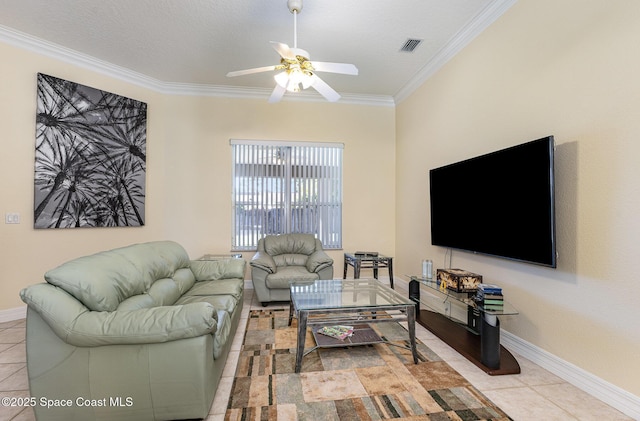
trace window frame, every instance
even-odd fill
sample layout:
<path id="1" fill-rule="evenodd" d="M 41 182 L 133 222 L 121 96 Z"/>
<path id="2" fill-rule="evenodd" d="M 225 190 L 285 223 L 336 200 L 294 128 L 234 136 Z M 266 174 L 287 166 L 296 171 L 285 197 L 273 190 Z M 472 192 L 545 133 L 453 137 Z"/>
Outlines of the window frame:
<path id="1" fill-rule="evenodd" d="M 303 232 L 313 234 L 323 242 L 323 247 L 327 249 L 342 249 L 343 163 L 343 143 L 231 139 L 232 183 L 232 230 L 231 251 L 256 251 L 258 240 L 266 235 Z M 237 182 L 239 177 L 245 177 L 244 183 Z M 270 193 L 265 194 L 267 184 Z"/>

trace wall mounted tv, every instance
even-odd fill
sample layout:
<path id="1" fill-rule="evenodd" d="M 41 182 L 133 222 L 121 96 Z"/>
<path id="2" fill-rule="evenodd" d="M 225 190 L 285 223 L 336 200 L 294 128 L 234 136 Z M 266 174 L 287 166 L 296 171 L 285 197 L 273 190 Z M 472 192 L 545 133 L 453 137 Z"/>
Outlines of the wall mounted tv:
<path id="1" fill-rule="evenodd" d="M 430 170 L 431 241 L 433 245 L 504 258 L 556 268 L 555 210 L 554 201 L 554 136 L 547 137 Z"/>

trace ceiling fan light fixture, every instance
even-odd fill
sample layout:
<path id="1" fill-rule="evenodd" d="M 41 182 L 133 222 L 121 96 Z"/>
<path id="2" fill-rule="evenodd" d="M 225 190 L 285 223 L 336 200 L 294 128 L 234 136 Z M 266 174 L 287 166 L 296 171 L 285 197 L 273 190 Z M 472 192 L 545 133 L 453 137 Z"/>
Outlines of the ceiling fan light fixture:
<path id="1" fill-rule="evenodd" d="M 294 67 L 277 74 L 274 77 L 276 83 L 290 92 L 299 92 L 312 86 L 313 81 L 312 74 L 309 73 L 302 70 L 298 67 Z"/>
<path id="2" fill-rule="evenodd" d="M 286 89 L 289 83 L 289 77 L 286 71 L 282 71 L 284 72 L 279 73 L 274 76 L 274 78 L 277 84 Z"/>
<path id="3" fill-rule="evenodd" d="M 286 92 L 299 92 L 307 88 L 312 87 L 328 101 L 333 102 L 339 100 L 340 95 L 317 75 L 316 72 L 325 72 L 352 75 L 358 75 L 358 69 L 354 64 L 323 62 L 311 62 L 307 51 L 297 48 L 297 15 L 302 9 L 302 0 L 287 0 L 288 9 L 294 14 L 294 44 L 292 48 L 283 43 L 271 41 L 272 47 L 277 51 L 281 58 L 280 64 L 276 65 L 230 72 L 226 76 L 232 77 L 274 70 L 283 70 L 274 76 L 276 85 L 269 99 L 270 103 L 278 102 Z"/>

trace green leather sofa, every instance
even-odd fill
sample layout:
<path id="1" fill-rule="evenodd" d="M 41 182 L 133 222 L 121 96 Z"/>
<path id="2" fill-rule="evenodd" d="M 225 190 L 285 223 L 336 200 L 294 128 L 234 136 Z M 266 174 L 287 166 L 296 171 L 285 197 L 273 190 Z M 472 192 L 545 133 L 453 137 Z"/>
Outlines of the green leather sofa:
<path id="1" fill-rule="evenodd" d="M 241 315 L 243 303 L 245 260 L 227 259 L 215 261 L 191 261 L 183 247 L 171 240 L 132 245 L 75 259 L 47 272 L 45 282 L 27 287 L 19 293 L 27 306 L 26 348 L 30 392 L 36 403 L 34 410 L 38 420 L 166 420 L 207 418 Z"/>

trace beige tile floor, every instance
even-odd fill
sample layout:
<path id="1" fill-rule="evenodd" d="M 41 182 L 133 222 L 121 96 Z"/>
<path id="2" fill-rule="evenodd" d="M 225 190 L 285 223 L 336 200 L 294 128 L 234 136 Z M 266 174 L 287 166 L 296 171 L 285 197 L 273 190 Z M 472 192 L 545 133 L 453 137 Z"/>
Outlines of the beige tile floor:
<path id="1" fill-rule="evenodd" d="M 515 421 L 566 420 L 595 421 L 632 420 L 620 412 L 520 356 L 516 355 L 521 367 L 522 374 L 505 376 L 488 376 L 421 326 L 416 326 L 417 337 L 437 353 L 495 403 L 508 413 Z M 26 367 L 25 340 L 25 319 L 15 321 L 0 323 L 0 397 L 25 397 L 29 395 Z M 207 421 L 223 421 L 238 356 L 243 339 L 249 308 L 263 308 L 259 303 L 253 300 L 253 290 L 246 289 L 243 319 L 236 334 L 230 355 Z M 32 410 L 0 406 L 0 421 L 19 421 L 35 419 Z"/>

